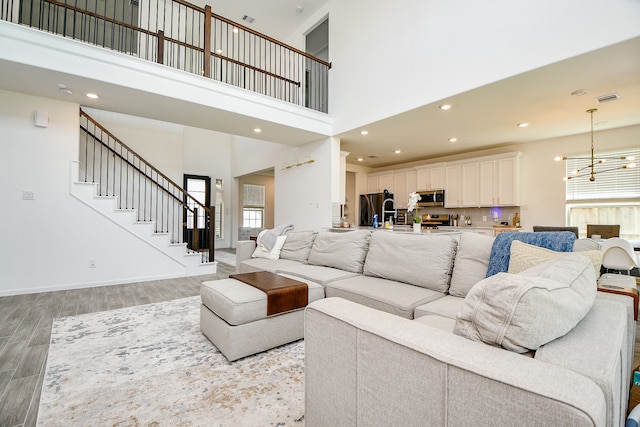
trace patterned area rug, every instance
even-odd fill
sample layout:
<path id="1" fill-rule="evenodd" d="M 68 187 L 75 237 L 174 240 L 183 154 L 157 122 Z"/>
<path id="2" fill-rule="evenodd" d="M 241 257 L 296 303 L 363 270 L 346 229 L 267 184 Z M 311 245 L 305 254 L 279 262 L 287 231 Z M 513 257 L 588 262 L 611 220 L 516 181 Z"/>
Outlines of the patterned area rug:
<path id="1" fill-rule="evenodd" d="M 51 342 L 38 415 L 38 426 L 100 426 L 300 426 L 304 425 L 304 342 L 300 341 L 230 363 L 224 357 L 199 330 L 199 296 L 172 301 L 54 320 Z"/>

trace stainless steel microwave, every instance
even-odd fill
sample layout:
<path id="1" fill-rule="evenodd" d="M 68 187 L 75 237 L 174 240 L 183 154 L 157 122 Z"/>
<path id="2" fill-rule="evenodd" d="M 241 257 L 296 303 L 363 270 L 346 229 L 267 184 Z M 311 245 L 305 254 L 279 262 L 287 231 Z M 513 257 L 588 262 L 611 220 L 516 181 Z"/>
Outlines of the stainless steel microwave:
<path id="1" fill-rule="evenodd" d="M 444 206 L 444 190 L 438 189 L 439 190 L 419 191 L 418 190 L 418 194 L 422 197 L 418 202 L 418 207 L 439 206 Z"/>

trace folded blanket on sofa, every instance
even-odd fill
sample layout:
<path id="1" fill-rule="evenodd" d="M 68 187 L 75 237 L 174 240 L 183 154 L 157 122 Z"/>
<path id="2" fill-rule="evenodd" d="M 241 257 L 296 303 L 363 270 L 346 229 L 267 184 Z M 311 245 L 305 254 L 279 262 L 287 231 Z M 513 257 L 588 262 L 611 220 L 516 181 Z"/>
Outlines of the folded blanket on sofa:
<path id="1" fill-rule="evenodd" d="M 269 251 L 272 250 L 275 244 L 278 237 L 285 234 L 289 231 L 294 229 L 294 224 L 284 224 L 269 230 L 266 230 L 260 239 L 260 243 Z"/>
<path id="2" fill-rule="evenodd" d="M 509 265 L 511 243 L 515 240 L 559 252 L 571 252 L 576 238 L 574 232 L 565 231 L 561 232 L 514 232 L 500 233 L 495 239 L 491 251 L 486 278 L 492 276 L 500 272 L 507 272 Z"/>

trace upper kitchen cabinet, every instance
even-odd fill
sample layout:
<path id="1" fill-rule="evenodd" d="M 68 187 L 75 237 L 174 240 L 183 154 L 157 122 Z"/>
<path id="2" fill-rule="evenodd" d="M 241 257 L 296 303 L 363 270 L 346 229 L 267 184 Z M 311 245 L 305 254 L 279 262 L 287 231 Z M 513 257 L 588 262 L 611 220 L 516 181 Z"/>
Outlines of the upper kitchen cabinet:
<path id="1" fill-rule="evenodd" d="M 415 170 L 403 170 L 394 172 L 394 178 L 393 193 L 396 204 L 396 208 L 401 209 L 407 208 L 408 204 L 408 199 L 409 193 L 416 191 L 416 184 L 417 174 Z"/>
<path id="2" fill-rule="evenodd" d="M 446 166 L 445 171 L 446 176 L 445 187 L 445 207 L 449 208 L 460 207 L 475 207 L 479 206 L 478 191 L 478 182 L 479 166 L 478 162 L 469 162 L 465 161 L 460 163 L 451 163 Z"/>
<path id="3" fill-rule="evenodd" d="M 508 155 L 500 156 L 494 156 L 485 158 L 479 162 L 479 180 L 480 184 L 479 188 L 480 194 L 479 196 L 480 206 L 486 207 L 491 206 L 516 206 L 520 204 L 519 177 L 519 166 L 521 153 L 509 153 Z"/>
<path id="4" fill-rule="evenodd" d="M 436 163 L 417 167 L 416 168 L 416 190 L 426 190 L 445 189 L 445 163 Z"/>
<path id="5" fill-rule="evenodd" d="M 382 192 L 386 189 L 391 193 L 393 193 L 393 182 L 394 178 L 393 173 L 389 172 L 388 173 L 370 174 L 367 177 L 367 193 L 378 193 Z"/>

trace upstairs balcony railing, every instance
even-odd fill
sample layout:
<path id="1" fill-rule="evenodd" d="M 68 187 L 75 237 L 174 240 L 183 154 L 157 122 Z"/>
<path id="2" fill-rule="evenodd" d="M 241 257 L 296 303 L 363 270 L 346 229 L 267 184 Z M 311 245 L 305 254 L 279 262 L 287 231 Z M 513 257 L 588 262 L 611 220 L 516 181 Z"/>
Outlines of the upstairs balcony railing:
<path id="1" fill-rule="evenodd" d="M 325 113 L 328 105 L 328 74 L 331 64 L 213 13 L 210 6 L 200 7 L 181 0 L 1 0 L 0 18 L 128 54 L 249 90 Z"/>

